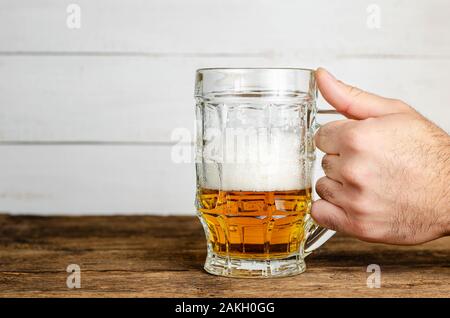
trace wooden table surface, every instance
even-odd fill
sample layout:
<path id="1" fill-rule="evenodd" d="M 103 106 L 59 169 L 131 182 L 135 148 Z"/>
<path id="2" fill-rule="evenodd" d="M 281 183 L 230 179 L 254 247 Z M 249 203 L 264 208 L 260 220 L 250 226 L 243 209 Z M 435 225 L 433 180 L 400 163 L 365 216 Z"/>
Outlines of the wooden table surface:
<path id="1" fill-rule="evenodd" d="M 204 272 L 202 268 L 205 257 L 205 239 L 199 221 L 194 217 L 129 216 L 83 217 L 33 217 L 0 215 L 0 297 L 7 297 L 323 297 L 450 297 L 450 237 L 415 247 L 404 247 L 365 243 L 348 237 L 337 235 L 307 259 L 307 272 L 294 277 L 271 279 L 236 279 L 212 276 Z M 66 285 L 67 274 L 66 269 L 69 264 L 78 264 L 81 269 L 81 289 L 69 289 Z M 381 268 L 381 288 L 368 288 L 366 282 L 369 275 L 366 271 L 368 264 L 378 264 Z"/>

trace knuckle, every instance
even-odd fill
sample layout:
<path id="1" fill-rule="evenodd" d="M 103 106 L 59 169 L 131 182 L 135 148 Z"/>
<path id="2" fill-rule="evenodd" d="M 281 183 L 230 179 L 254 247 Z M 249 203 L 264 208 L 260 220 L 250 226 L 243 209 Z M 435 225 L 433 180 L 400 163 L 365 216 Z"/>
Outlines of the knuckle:
<path id="1" fill-rule="evenodd" d="M 326 135 L 326 125 L 323 125 L 318 129 L 317 134 L 320 138 L 321 137 Z"/>
<path id="2" fill-rule="evenodd" d="M 360 185 L 362 182 L 362 174 L 359 170 L 356 165 L 349 163 L 345 164 L 343 164 L 341 168 L 341 175 L 345 182 L 356 185 Z"/>
<path id="3" fill-rule="evenodd" d="M 321 165 L 324 171 L 326 172 L 330 170 L 331 168 L 331 163 L 330 156 L 328 155 L 324 155 L 324 157 L 322 159 Z"/>
<path id="4" fill-rule="evenodd" d="M 360 216 L 364 216 L 371 215 L 371 211 L 372 207 L 371 203 L 367 197 L 362 193 L 355 193 L 357 194 L 353 195 L 351 200 L 349 203 L 349 207 L 351 211 L 354 215 Z"/>
<path id="5" fill-rule="evenodd" d="M 369 212 L 368 211 L 369 208 L 367 204 L 365 199 L 360 196 L 356 196 L 352 202 L 351 204 L 352 208 L 352 211 L 356 214 L 360 215 L 364 215 Z"/>
<path id="6" fill-rule="evenodd" d="M 332 230 L 340 232 L 341 230 L 340 222 L 339 221 L 337 217 L 333 214 L 328 214 L 323 216 L 322 216 L 320 220 L 316 220 L 319 224 L 331 230 Z"/>
<path id="7" fill-rule="evenodd" d="M 311 215 L 315 222 L 322 226 L 332 230 L 338 231 L 342 230 L 344 225 L 345 219 L 341 218 L 344 216 L 337 214 L 339 213 L 329 213 L 324 209 L 313 208 L 311 212 Z"/>
<path id="8" fill-rule="evenodd" d="M 317 134 L 321 137 L 326 138 L 330 136 L 332 134 L 336 127 L 335 126 L 336 122 L 328 122 L 328 123 L 321 125 L 322 126 L 318 129 Z"/>
<path id="9" fill-rule="evenodd" d="M 357 127 L 352 127 L 345 130 L 342 137 L 343 137 L 343 143 L 348 147 L 346 148 L 351 149 L 357 151 L 363 150 L 365 145 L 364 135 L 361 132 Z"/>
<path id="10" fill-rule="evenodd" d="M 314 146 L 319 148 L 320 150 L 322 142 L 321 139 L 322 138 L 320 134 L 321 134 L 320 129 L 315 133 L 313 140 Z"/>
<path id="11" fill-rule="evenodd" d="M 327 178 L 325 177 L 321 177 L 316 183 L 316 191 L 320 197 L 326 200 L 326 199 L 330 199 L 334 197 L 333 193 L 332 192 L 329 188 L 327 184 Z"/>
<path id="12" fill-rule="evenodd" d="M 363 159 L 359 158 L 358 161 L 351 163 L 343 164 L 341 168 L 341 174 L 344 182 L 348 183 L 352 185 L 361 192 L 365 190 L 375 174 L 370 166 L 370 163 L 367 161 L 363 161 Z"/>
<path id="13" fill-rule="evenodd" d="M 318 179 L 315 186 L 316 190 L 316 191 L 319 195 L 324 191 L 326 187 L 324 178 L 319 178 L 321 179 Z"/>
<path id="14" fill-rule="evenodd" d="M 391 99 L 390 102 L 391 102 L 394 109 L 404 112 L 408 112 L 414 110 L 408 104 L 403 101 L 399 99 Z"/>
<path id="15" fill-rule="evenodd" d="M 353 86 L 350 85 L 349 88 L 349 95 L 353 97 L 354 98 L 355 98 L 365 93 L 365 91 L 357 87 Z"/>
<path id="16" fill-rule="evenodd" d="M 326 126 L 321 126 L 323 127 L 320 127 L 316 134 L 315 138 L 316 144 L 317 146 L 321 145 L 322 141 L 326 139 L 328 134 L 328 132 Z"/>

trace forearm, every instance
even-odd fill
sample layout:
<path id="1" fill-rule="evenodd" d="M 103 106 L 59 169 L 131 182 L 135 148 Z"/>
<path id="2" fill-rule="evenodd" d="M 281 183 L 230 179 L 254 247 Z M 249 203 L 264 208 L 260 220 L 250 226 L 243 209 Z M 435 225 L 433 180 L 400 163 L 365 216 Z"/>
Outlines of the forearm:
<path id="1" fill-rule="evenodd" d="M 444 132 L 445 136 L 442 138 L 445 140 L 443 145 L 441 149 L 442 157 L 442 168 L 440 175 L 441 183 L 441 189 L 436 189 L 440 194 L 440 198 L 437 205 L 438 213 L 440 217 L 438 221 L 440 224 L 440 236 L 450 236 L 450 136 Z"/>

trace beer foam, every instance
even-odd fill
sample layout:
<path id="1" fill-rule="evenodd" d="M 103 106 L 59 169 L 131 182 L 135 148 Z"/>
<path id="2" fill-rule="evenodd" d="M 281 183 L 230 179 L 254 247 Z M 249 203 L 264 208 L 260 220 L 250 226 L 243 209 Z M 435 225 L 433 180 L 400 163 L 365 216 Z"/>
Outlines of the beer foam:
<path id="1" fill-rule="evenodd" d="M 262 135 L 252 142 L 240 143 L 231 143 L 219 144 L 221 156 L 212 160 L 205 160 L 198 165 L 199 185 L 204 188 L 213 189 L 220 189 L 226 191 L 280 191 L 304 189 L 309 186 L 310 180 L 304 174 L 308 170 L 306 158 L 299 135 L 291 132 L 276 132 L 271 131 Z"/>

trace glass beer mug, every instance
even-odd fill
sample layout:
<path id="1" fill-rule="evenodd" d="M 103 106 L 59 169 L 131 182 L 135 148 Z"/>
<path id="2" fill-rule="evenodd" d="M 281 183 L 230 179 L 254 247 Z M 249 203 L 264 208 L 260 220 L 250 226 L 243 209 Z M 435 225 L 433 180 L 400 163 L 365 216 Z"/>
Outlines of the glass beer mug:
<path id="1" fill-rule="evenodd" d="M 195 91 L 196 105 L 196 168 L 197 178 L 196 209 L 206 234 L 207 246 L 207 256 L 204 269 L 211 274 L 233 277 L 280 277 L 298 274 L 306 270 L 304 258 L 330 238 L 335 232 L 316 225 L 310 216 L 312 197 L 312 170 L 315 157 L 313 137 L 318 125 L 315 120 L 318 111 L 316 107 L 317 89 L 314 71 L 306 69 L 276 69 L 248 68 L 242 69 L 213 68 L 197 70 Z"/>

